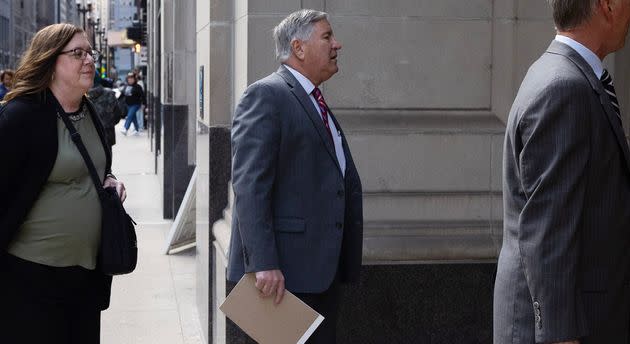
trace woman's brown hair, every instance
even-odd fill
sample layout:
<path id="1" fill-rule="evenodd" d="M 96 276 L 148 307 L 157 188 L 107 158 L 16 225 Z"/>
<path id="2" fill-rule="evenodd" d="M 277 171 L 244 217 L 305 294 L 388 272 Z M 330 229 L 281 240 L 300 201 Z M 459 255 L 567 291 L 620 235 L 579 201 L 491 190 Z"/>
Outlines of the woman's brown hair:
<path id="1" fill-rule="evenodd" d="M 71 41 L 75 34 L 84 32 L 83 29 L 67 23 L 49 25 L 37 32 L 31 41 L 29 48 L 23 54 L 13 79 L 13 87 L 9 93 L 4 96 L 3 103 L 7 102 L 14 98 L 24 95 L 41 93 L 49 86 L 53 76 L 55 63 L 58 56 L 66 45 Z"/>

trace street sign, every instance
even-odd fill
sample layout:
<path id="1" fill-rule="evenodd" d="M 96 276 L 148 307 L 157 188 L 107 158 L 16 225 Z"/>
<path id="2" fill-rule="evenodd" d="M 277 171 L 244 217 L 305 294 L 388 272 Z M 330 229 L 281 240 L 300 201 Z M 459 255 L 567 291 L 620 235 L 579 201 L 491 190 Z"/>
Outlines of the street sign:
<path id="1" fill-rule="evenodd" d="M 142 46 L 140 52 L 140 56 L 139 65 L 142 66 L 146 66 L 148 62 L 148 50 L 146 46 Z"/>

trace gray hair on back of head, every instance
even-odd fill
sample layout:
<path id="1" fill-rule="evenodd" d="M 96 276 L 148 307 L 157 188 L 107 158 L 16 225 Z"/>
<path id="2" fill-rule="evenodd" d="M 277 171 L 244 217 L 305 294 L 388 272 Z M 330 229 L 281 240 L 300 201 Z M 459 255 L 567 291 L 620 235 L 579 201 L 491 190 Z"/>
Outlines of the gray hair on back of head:
<path id="1" fill-rule="evenodd" d="M 598 0 L 547 0 L 552 9 L 554 21 L 557 29 L 561 31 L 564 31 L 572 29 L 580 25 L 590 18 L 593 13 Z"/>
<path id="2" fill-rule="evenodd" d="M 284 19 L 274 28 L 273 33 L 276 49 L 276 59 L 281 62 L 286 62 L 289 58 L 291 54 L 291 42 L 296 39 L 304 41 L 308 40 L 312 34 L 315 23 L 324 19 L 328 20 L 328 15 L 327 13 L 310 9 L 303 9 L 292 13 Z"/>

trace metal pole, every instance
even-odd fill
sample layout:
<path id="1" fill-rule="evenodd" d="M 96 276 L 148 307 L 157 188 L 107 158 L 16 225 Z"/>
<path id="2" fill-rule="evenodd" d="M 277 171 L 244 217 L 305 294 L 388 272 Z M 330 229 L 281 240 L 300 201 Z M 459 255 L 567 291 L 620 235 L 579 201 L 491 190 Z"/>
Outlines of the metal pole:
<path id="1" fill-rule="evenodd" d="M 98 22 L 96 22 L 92 21 L 92 27 L 91 25 L 92 33 L 92 41 L 93 39 L 92 46 L 95 47 L 96 47 L 96 28 L 98 24 Z"/>
<path id="2" fill-rule="evenodd" d="M 105 74 L 106 72 L 107 77 L 111 77 L 109 73 L 110 67 L 110 50 L 108 44 L 108 38 L 106 37 L 105 36 L 104 40 L 106 52 L 106 69 Z"/>
<path id="3" fill-rule="evenodd" d="M 80 17 L 83 16 L 83 28 L 84 32 L 86 28 L 86 20 L 85 15 L 86 9 L 84 9 L 80 3 L 77 3 L 77 11 Z"/>
<path id="4" fill-rule="evenodd" d="M 98 17 L 94 23 L 93 30 L 93 46 L 95 50 L 96 48 L 96 36 L 99 31 L 100 21 L 100 17 L 99 19 Z"/>
<path id="5" fill-rule="evenodd" d="M 79 14 L 79 15 L 83 15 L 83 30 L 86 31 L 86 13 L 92 11 L 92 4 L 90 3 L 87 4 L 87 7 L 83 7 L 80 3 L 77 3 L 77 10 Z"/>

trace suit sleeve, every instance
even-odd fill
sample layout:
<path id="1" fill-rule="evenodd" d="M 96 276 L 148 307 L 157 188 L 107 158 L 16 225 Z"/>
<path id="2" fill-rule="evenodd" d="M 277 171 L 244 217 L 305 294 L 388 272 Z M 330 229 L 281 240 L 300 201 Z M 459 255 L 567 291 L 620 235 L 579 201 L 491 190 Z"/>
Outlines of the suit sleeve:
<path id="1" fill-rule="evenodd" d="M 578 277 L 581 242 L 580 226 L 587 182 L 586 178 L 590 151 L 590 116 L 602 114 L 588 112 L 592 108 L 589 102 L 595 95 L 588 85 L 557 81 L 546 89 L 522 111 L 518 129 L 522 144 L 519 160 L 522 186 L 527 200 L 519 219 L 519 248 L 527 282 L 532 299 L 531 315 L 535 320 L 536 342 L 543 343 L 578 339 L 586 334 L 585 315 L 578 283 Z"/>
<path id="2" fill-rule="evenodd" d="M 235 198 L 234 206 L 238 222 L 238 232 L 232 235 L 240 234 L 243 246 L 243 251 L 246 273 L 276 269 L 279 269 L 278 257 L 273 226 L 272 198 L 280 140 L 280 126 L 279 119 L 271 90 L 268 86 L 259 83 L 251 85 L 243 96 L 235 112 L 232 131 L 232 179 Z"/>

